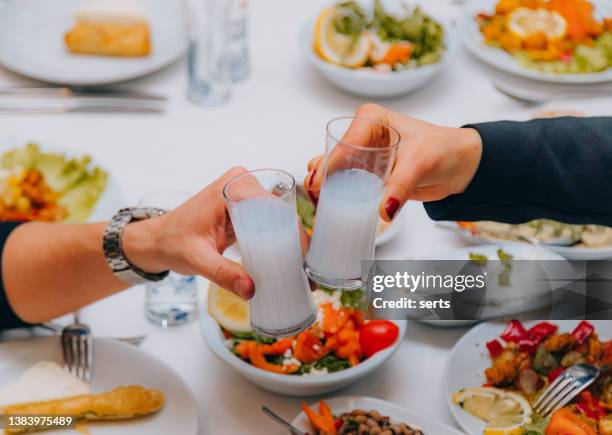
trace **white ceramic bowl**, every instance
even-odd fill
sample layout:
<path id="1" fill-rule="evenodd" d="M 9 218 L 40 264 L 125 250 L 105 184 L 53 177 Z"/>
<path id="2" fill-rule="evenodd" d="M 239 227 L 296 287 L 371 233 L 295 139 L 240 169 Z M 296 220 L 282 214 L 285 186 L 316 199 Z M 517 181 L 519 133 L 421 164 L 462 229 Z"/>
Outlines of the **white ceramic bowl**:
<path id="1" fill-rule="evenodd" d="M 392 346 L 377 353 L 356 366 L 345 370 L 333 373 L 320 375 L 300 376 L 284 375 L 267 372 L 251 365 L 233 354 L 227 346 L 221 329 L 217 322 L 208 314 L 206 301 L 201 314 L 199 323 L 204 340 L 209 349 L 222 361 L 231 367 L 240 375 L 257 385 L 272 392 L 293 396 L 307 396 L 320 395 L 344 388 L 382 366 L 396 351 L 401 344 L 406 332 L 406 321 L 394 321 L 399 327 L 399 334 L 397 340 Z"/>
<path id="2" fill-rule="evenodd" d="M 390 98 L 400 96 L 414 92 L 422 88 L 447 66 L 456 51 L 458 43 L 453 31 L 453 27 L 436 18 L 444 26 L 445 34 L 445 43 L 446 49 L 441 60 L 434 64 L 423 66 L 410 70 L 382 73 L 367 69 L 353 69 L 339 66 L 323 60 L 315 52 L 313 46 L 313 38 L 314 20 L 309 21 L 302 29 L 300 36 L 301 49 L 305 52 L 308 60 L 327 80 L 342 90 L 354 95 L 371 98 Z"/>

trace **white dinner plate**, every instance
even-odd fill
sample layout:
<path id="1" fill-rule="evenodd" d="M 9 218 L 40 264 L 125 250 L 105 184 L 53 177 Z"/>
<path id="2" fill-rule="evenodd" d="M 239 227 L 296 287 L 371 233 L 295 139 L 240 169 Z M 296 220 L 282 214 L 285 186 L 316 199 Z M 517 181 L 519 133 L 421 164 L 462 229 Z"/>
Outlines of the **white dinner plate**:
<path id="1" fill-rule="evenodd" d="M 465 327 L 479 322 L 484 319 L 493 319 L 528 312 L 533 312 L 550 305 L 550 293 L 544 290 L 540 293 L 533 293 L 527 289 L 513 288 L 513 292 L 506 294 L 501 299 L 499 294 L 490 296 L 493 298 L 481 306 L 479 314 L 479 320 L 420 320 L 420 322 L 437 327 Z M 509 242 L 490 244 L 475 247 L 459 248 L 421 258 L 420 260 L 468 261 L 470 253 L 484 255 L 491 260 L 498 260 L 497 252 L 500 248 L 512 255 L 515 260 L 550 260 L 567 262 L 562 256 L 550 250 L 521 243 Z"/>
<path id="2" fill-rule="evenodd" d="M 382 414 L 390 417 L 392 423 L 399 423 L 403 422 L 419 428 L 427 435 L 464 435 L 461 431 L 441 423 L 430 420 L 424 417 L 410 412 L 390 402 L 375 398 L 359 396 L 347 396 L 345 397 L 338 397 L 325 400 L 331 408 L 334 415 L 338 415 L 344 412 L 349 412 L 359 408 L 367 411 L 376 410 Z M 292 424 L 299 429 L 313 434 L 314 429 L 303 411 L 294 418 Z M 318 410 L 318 402 L 310 405 L 313 409 Z"/>
<path id="3" fill-rule="evenodd" d="M 140 385 L 144 387 L 162 390 L 166 399 L 166 405 L 158 413 L 145 417 L 128 421 L 87 423 L 92 435 L 166 435 L 170 434 L 197 435 L 198 421 L 195 401 L 187 385 L 175 372 L 153 356 L 133 346 L 111 340 L 94 338 L 93 373 L 90 385 L 93 393 L 105 392 L 119 386 Z M 39 339 L 14 341 L 0 344 L 0 388 L 12 382 L 29 368 L 39 361 L 48 360 L 62 364 L 62 355 L 59 337 L 48 337 Z"/>
<path id="4" fill-rule="evenodd" d="M 482 323 L 468 331 L 455 345 L 445 367 L 444 378 L 444 389 L 448 405 L 455 419 L 463 430 L 470 435 L 482 435 L 485 423 L 479 419 L 467 413 L 460 407 L 452 403 L 452 395 L 459 389 L 482 386 L 486 381 L 484 372 L 491 364 L 485 344 L 490 341 L 499 337 L 505 327 L 505 322 L 487 322 Z M 612 321 L 597 321 L 589 321 L 594 325 L 599 336 L 605 340 L 612 338 Z M 577 320 L 550 321 L 558 325 L 561 332 L 571 332 L 580 321 Z M 529 328 L 540 321 L 532 321 L 523 323 Z"/>
<path id="5" fill-rule="evenodd" d="M 560 246 L 546 245 L 546 248 L 560 255 L 569 260 L 600 260 L 612 258 L 612 247 L 593 248 L 583 247 Z M 442 222 L 440 226 L 456 231 L 462 240 L 473 245 L 484 245 L 494 243 L 505 243 L 502 240 L 489 237 L 485 237 L 472 234 L 469 230 L 461 228 L 454 222 Z M 516 241 L 512 243 L 518 243 L 528 247 L 533 246 L 525 242 Z"/>
<path id="6" fill-rule="evenodd" d="M 612 81 L 612 67 L 605 71 L 597 73 L 565 74 L 550 74 L 523 67 L 516 58 L 502 49 L 486 45 L 475 18 L 479 12 L 493 13 L 498 0 L 470 0 L 466 4 L 457 20 L 458 29 L 463 44 L 471 53 L 482 61 L 492 66 L 508 73 L 531 79 L 555 83 L 568 83 L 578 84 L 599 83 Z M 601 16 L 609 16 L 610 12 L 605 1 L 591 0 L 596 6 L 596 13 Z"/>
<path id="7" fill-rule="evenodd" d="M 175 61 L 184 52 L 186 41 L 183 20 L 182 2 L 178 0 L 141 0 L 151 26 L 152 52 L 149 56 L 138 58 L 127 58 L 70 54 L 64 43 L 64 35 L 74 24 L 73 12 L 82 1 L 78 0 L 19 0 L 0 3 L 0 64 L 17 73 L 36 80 L 74 86 L 103 85 L 133 79 L 153 72 Z"/>

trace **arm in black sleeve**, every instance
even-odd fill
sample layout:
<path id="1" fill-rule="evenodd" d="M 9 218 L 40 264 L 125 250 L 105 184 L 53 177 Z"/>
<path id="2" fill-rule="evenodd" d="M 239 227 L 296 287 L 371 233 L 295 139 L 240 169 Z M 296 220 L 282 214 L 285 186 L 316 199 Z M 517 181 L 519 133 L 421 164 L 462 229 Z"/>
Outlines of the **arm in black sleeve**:
<path id="1" fill-rule="evenodd" d="M 4 286 L 2 281 L 0 278 L 0 330 L 8 329 L 27 326 L 31 326 L 21 320 L 12 309 L 6 296 Z M 1 255 L 3 255 L 4 245 L 10 234 L 20 223 L 14 222 L 0 222 L 0 277 L 2 276 L 1 269 Z"/>
<path id="2" fill-rule="evenodd" d="M 477 129 L 483 143 L 482 159 L 474 178 L 464 193 L 452 196 L 440 201 L 425 203 L 426 212 L 435 220 L 463 220 L 467 221 L 488 220 L 510 223 L 519 223 L 540 218 L 552 219 L 566 223 L 612 225 L 612 117 L 584 118 L 563 117 L 551 119 L 541 119 L 524 122 L 503 121 L 469 125 L 465 127 Z"/>

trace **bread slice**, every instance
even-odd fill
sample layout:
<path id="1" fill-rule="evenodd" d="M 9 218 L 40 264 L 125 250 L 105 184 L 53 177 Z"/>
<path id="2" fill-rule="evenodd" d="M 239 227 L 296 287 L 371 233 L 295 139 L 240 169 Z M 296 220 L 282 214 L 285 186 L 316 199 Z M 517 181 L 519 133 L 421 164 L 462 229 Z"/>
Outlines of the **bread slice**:
<path id="1" fill-rule="evenodd" d="M 71 53 L 95 55 L 133 57 L 145 56 L 151 53 L 150 28 L 144 13 L 136 1 L 126 0 L 90 0 L 76 11 L 76 22 L 72 29 L 65 34 L 65 42 Z"/>

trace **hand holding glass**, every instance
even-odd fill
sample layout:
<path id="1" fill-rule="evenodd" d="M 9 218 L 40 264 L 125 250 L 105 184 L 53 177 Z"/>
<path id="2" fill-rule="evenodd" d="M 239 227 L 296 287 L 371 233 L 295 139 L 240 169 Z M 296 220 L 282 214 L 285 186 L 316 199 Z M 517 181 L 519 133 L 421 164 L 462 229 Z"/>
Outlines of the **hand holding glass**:
<path id="1" fill-rule="evenodd" d="M 255 282 L 255 296 L 249 301 L 251 325 L 258 334 L 271 337 L 278 337 L 294 335 L 310 326 L 316 320 L 316 310 L 310 292 L 308 281 L 303 269 L 303 258 L 301 250 L 298 218 L 295 199 L 296 191 L 294 178 L 284 171 L 272 169 L 264 169 L 241 174 L 228 182 L 223 191 L 245 268 Z"/>
<path id="2" fill-rule="evenodd" d="M 400 139 L 399 133 L 395 129 L 380 122 L 358 117 L 342 117 L 328 122 L 326 148 L 322 167 L 323 179 L 310 248 L 306 257 L 305 269 L 310 279 L 326 287 L 349 290 L 361 288 L 361 261 L 373 259 L 378 218 L 378 206 L 383 196 L 383 186 L 393 166 Z"/>

